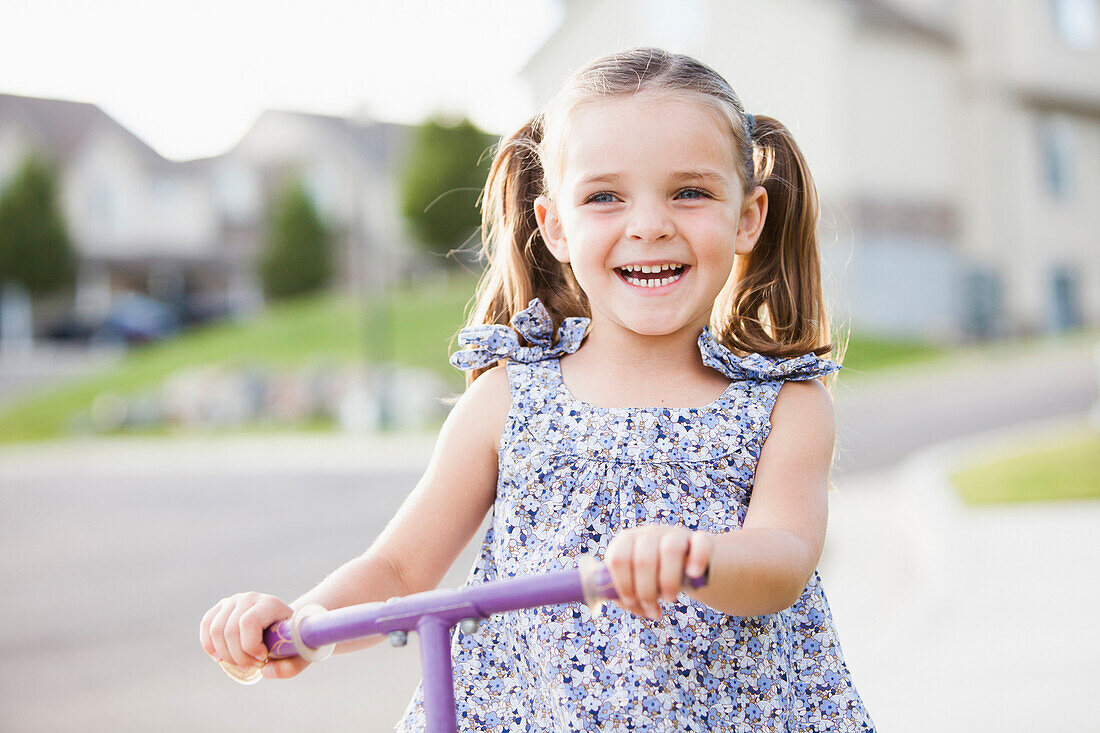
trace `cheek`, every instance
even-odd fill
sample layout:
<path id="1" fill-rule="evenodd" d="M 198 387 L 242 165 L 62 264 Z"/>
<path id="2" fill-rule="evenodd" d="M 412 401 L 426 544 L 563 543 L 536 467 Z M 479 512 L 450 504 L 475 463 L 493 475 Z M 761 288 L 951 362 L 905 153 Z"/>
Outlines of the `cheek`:
<path id="1" fill-rule="evenodd" d="M 685 233 L 690 241 L 698 242 L 698 255 L 712 261 L 720 262 L 727 259 L 731 261 L 735 254 L 736 240 L 735 230 L 724 222 L 700 222 Z"/>
<path id="2" fill-rule="evenodd" d="M 617 230 L 611 218 L 583 217 L 571 222 L 572 226 L 567 230 L 567 237 L 571 260 L 576 264 L 582 264 L 590 266 L 599 266 L 607 257 L 617 240 Z"/>

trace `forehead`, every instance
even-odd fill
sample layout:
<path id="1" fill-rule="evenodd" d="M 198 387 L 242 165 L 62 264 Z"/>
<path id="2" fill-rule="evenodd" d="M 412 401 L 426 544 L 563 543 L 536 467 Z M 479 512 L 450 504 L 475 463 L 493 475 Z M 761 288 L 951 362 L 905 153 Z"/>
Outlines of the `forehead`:
<path id="1" fill-rule="evenodd" d="M 590 101 L 578 106 L 570 116 L 568 134 L 564 146 L 562 178 L 566 186 L 599 175 L 660 174 L 665 171 L 715 169 L 728 175 L 731 185 L 737 176 L 733 140 L 727 129 L 728 124 L 717 110 L 703 102 L 660 95 L 636 94 L 630 96 Z"/>

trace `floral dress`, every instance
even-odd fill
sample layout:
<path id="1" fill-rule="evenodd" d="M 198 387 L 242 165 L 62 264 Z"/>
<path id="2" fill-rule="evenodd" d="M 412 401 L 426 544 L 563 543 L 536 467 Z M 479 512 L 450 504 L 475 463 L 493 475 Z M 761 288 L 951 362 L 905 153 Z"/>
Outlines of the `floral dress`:
<path id="1" fill-rule="evenodd" d="M 736 357 L 705 329 L 698 340 L 703 362 L 733 380 L 720 398 L 701 408 L 602 408 L 576 400 L 563 384 L 558 357 L 576 351 L 584 337 L 588 319 L 568 318 L 553 336 L 550 317 L 537 299 L 512 320 L 512 329 L 488 324 L 463 330 L 459 341 L 470 348 L 452 355 L 452 364 L 467 370 L 506 360 L 512 402 L 499 447 L 499 476 L 492 520 L 466 585 L 576 567 L 584 554 L 603 558 L 610 540 L 623 529 L 661 522 L 714 533 L 737 531 L 746 517 L 758 458 L 770 430 L 770 413 L 784 380 L 807 380 L 839 370 L 841 365 L 810 353 L 796 358 Z M 844 660 L 820 578 L 816 570 L 796 603 L 778 613 L 751 617 L 729 616 L 682 594 L 673 603 L 661 602 L 664 614 L 657 620 L 638 617 L 611 603 L 595 614 L 582 602 L 495 614 L 471 634 L 454 629 L 452 639 L 458 728 L 464 731 L 709 731 L 713 732 L 874 731 Z M 422 687 L 418 687 L 397 731 L 424 731 Z M 517 332 L 531 345 L 521 348 Z"/>

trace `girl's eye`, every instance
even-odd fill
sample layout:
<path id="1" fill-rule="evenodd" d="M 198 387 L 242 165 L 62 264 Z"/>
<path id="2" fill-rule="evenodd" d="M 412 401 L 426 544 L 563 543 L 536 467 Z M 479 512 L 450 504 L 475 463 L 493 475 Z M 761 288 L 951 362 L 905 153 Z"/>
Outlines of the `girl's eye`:
<path id="1" fill-rule="evenodd" d="M 706 198 L 710 195 L 698 188 L 688 188 L 681 191 L 679 195 L 689 198 Z"/>
<path id="2" fill-rule="evenodd" d="M 614 199 L 613 194 L 606 192 L 600 192 L 594 194 L 586 199 L 586 203 L 592 202 L 595 203 L 612 203 Z"/>

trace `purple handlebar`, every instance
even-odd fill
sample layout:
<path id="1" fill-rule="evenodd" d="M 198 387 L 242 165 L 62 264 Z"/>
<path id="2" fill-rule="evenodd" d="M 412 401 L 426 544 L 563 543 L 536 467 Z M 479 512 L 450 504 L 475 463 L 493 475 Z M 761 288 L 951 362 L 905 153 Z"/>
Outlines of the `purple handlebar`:
<path id="1" fill-rule="evenodd" d="M 602 563 L 594 563 L 588 570 L 576 569 L 525 577 L 506 579 L 455 590 L 439 589 L 391 599 L 386 602 L 376 602 L 346 607 L 303 619 L 299 629 L 302 642 L 313 649 L 328 645 L 379 634 L 416 631 L 424 619 L 431 618 L 449 627 L 464 619 L 481 619 L 503 611 L 582 601 L 614 600 L 618 598 L 607 569 Z M 283 658 L 297 655 L 291 632 L 291 621 L 277 622 L 264 632 L 264 642 L 269 651 L 269 658 Z M 707 583 L 709 569 L 699 578 L 684 577 L 684 586 L 698 588 Z"/>
<path id="2" fill-rule="evenodd" d="M 392 643 L 400 647 L 406 643 L 408 633 L 414 630 L 419 633 L 425 722 L 428 733 L 454 733 L 457 729 L 450 648 L 452 626 L 462 621 L 462 629 L 469 633 L 476 631 L 478 622 L 492 614 L 510 610 L 584 601 L 593 606 L 603 601 L 618 599 L 607 567 L 594 559 L 585 559 L 579 569 L 495 581 L 455 590 L 439 589 L 378 602 L 357 605 L 310 615 L 304 607 L 297 625 L 301 641 L 310 651 L 302 650 L 303 657 L 336 643 L 379 634 L 389 634 Z M 300 652 L 293 641 L 293 621 L 281 621 L 264 630 L 264 641 L 271 659 L 297 656 Z M 228 674 L 247 683 L 259 677 L 255 669 L 250 679 L 245 672 L 222 663 Z M 708 582 L 709 568 L 700 578 L 684 578 L 684 586 L 699 588 Z"/>

